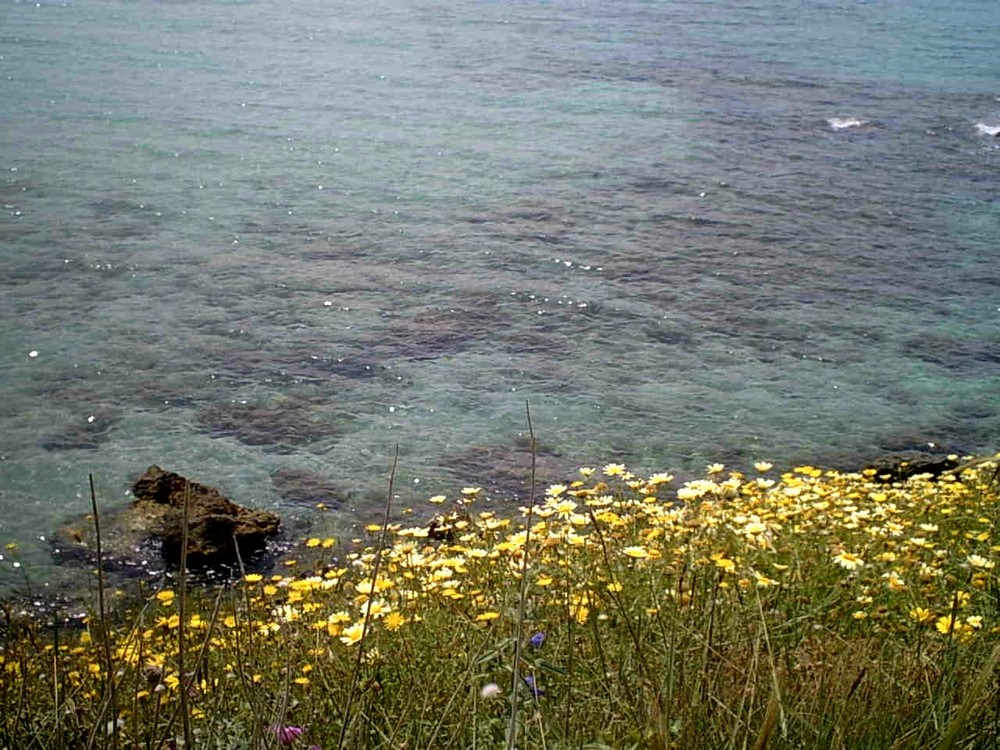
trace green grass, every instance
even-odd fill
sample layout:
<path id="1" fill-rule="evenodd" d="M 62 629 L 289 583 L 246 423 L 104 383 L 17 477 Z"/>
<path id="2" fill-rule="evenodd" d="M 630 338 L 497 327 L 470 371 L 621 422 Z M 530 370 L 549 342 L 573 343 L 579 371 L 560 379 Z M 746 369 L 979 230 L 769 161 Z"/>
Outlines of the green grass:
<path id="1" fill-rule="evenodd" d="M 279 575 L 249 575 L 229 588 L 162 590 L 133 605 L 91 617 L 84 632 L 59 631 L 12 617 L 0 653 L 0 748 L 255 748 L 276 746 L 335 748 L 986 748 L 1000 745 L 1000 694 L 995 670 L 1000 617 L 997 465 L 987 460 L 949 476 L 885 484 L 875 477 L 799 467 L 778 477 L 763 465 L 750 477 L 712 466 L 707 477 L 681 488 L 684 505 L 671 504 L 668 476 L 636 477 L 619 465 L 581 471 L 578 482 L 548 488 L 533 507 L 507 517 L 479 510 L 481 493 L 469 487 L 450 501 L 431 498 L 439 518 L 429 526 L 373 525 L 359 541 L 307 540 Z"/>

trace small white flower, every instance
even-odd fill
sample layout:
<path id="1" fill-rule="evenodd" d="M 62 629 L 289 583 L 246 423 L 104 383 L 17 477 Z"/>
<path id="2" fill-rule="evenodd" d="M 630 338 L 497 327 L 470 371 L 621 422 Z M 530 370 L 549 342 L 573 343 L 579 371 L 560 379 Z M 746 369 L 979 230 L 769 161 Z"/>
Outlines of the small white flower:
<path id="1" fill-rule="evenodd" d="M 978 555 L 968 555 L 967 562 L 971 567 L 986 570 L 992 570 L 996 565 L 988 559 Z"/>
<path id="2" fill-rule="evenodd" d="M 495 683 L 490 683 L 483 685 L 480 691 L 481 699 L 488 700 L 500 696 L 502 691 L 500 687 Z"/>

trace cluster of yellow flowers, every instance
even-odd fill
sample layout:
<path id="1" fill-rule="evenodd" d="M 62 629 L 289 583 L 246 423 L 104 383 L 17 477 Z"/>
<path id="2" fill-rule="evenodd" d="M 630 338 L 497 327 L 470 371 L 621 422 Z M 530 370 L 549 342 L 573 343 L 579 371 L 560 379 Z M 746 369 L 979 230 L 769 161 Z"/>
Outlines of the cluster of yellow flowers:
<path id="1" fill-rule="evenodd" d="M 836 606 L 827 607 L 826 618 L 842 615 L 845 603 L 851 603 L 848 622 L 869 621 L 866 626 L 897 631 L 914 626 L 962 638 L 996 627 L 987 590 L 995 584 L 994 560 L 1000 548 L 992 534 L 997 514 L 979 485 L 980 474 L 994 470 L 990 462 L 964 472 L 963 476 L 917 477 L 905 483 L 886 483 L 870 474 L 842 473 L 801 466 L 775 479 L 768 476 L 771 465 L 756 464 L 757 476 L 748 477 L 717 464 L 708 467 L 707 478 L 693 481 L 671 493 L 669 473 L 638 477 L 619 464 L 582 469 L 577 480 L 549 487 L 536 506 L 520 508 L 519 519 L 503 518 L 494 511 L 472 512 L 480 489 L 464 488 L 454 511 L 439 515 L 424 526 L 391 525 L 385 550 L 370 545 L 345 554 L 342 565 L 302 578 L 248 576 L 256 601 L 272 602 L 273 620 L 259 623 L 260 631 L 276 631 L 281 623 L 301 620 L 350 646 L 375 627 L 395 630 L 422 619 L 428 608 L 444 608 L 473 622 L 496 621 L 510 603 L 511 583 L 527 573 L 536 605 L 564 606 L 567 600 L 581 622 L 610 600 L 602 593 L 622 588 L 622 579 L 655 575 L 658 590 L 643 609 L 655 616 L 663 607 L 691 603 L 693 581 L 710 581 L 714 590 L 771 590 L 769 602 L 775 607 L 789 591 L 812 589 L 825 582 L 839 591 Z M 332 591 L 345 606 L 330 610 L 328 593 Z M 379 557 L 379 578 L 371 580 Z"/>
<path id="2" fill-rule="evenodd" d="M 671 617 L 711 604 L 753 602 L 754 610 L 779 619 L 787 612 L 803 613 L 844 634 L 863 632 L 965 642 L 999 630 L 994 597 L 998 588 L 996 463 L 983 462 L 956 475 L 921 476 L 893 484 L 869 473 L 843 473 L 802 466 L 775 477 L 770 464 L 760 462 L 749 476 L 713 463 L 702 478 L 673 489 L 671 474 L 636 475 L 620 464 L 580 469 L 578 478 L 549 487 L 534 505 L 505 515 L 495 509 L 478 510 L 489 501 L 477 487 L 464 488 L 449 511 L 439 513 L 423 525 L 370 526 L 368 539 L 343 548 L 332 539 L 308 538 L 302 546 L 319 557 L 310 569 L 282 575 L 246 574 L 234 605 L 214 614 L 204 610 L 186 615 L 187 632 L 200 634 L 213 651 L 229 655 L 237 642 L 285 643 L 292 633 L 308 645 L 299 664 L 284 665 L 290 684 L 309 686 L 316 659 L 332 658 L 381 633 L 393 633 L 442 614 L 469 627 L 488 628 L 514 619 L 522 584 L 531 596 L 533 617 L 541 621 L 547 614 L 580 623 L 607 618 L 612 605 L 628 599 L 630 612 L 649 618 Z M 162 589 L 133 628 L 118 635 L 115 663 L 144 675 L 150 687 L 136 697 L 177 690 L 178 595 Z M 85 631 L 78 643 L 58 646 L 72 666 L 66 677 L 86 697 L 98 694 L 101 672 L 98 654 Z M 27 665 L 0 655 L 0 674 L 18 675 Z M 244 673 L 237 656 L 228 657 L 226 677 Z M 448 499 L 438 494 L 429 503 L 442 507 Z"/>

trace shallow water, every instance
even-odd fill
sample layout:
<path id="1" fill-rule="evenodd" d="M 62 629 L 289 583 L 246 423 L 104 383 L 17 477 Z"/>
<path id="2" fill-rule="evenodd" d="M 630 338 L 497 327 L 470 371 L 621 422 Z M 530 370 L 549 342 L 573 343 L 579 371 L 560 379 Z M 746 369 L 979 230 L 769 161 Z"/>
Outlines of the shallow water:
<path id="1" fill-rule="evenodd" d="M 1000 139 L 1000 61 L 994 49 L 1000 6 L 975 0 L 931 2 L 383 2 L 357 4 L 308 2 L 0 3 L 0 458 L 0 540 L 16 540 L 34 567 L 48 559 L 46 536 L 59 519 L 88 509 L 87 472 L 95 473 L 104 504 L 124 504 L 128 485 L 152 462 L 220 487 L 237 501 L 307 518 L 308 480 L 330 489 L 340 523 L 369 517 L 384 493 L 394 445 L 399 444 L 401 503 L 479 483 L 501 495 L 523 491 L 526 400 L 542 445 L 546 480 L 580 465 L 618 459 L 643 470 L 697 471 L 711 460 L 742 466 L 758 458 L 852 465 L 878 451 L 934 443 L 965 452 L 996 448 L 1000 416 L 1000 287 L 996 261 L 1000 232 Z M 0 565 L 0 586 L 17 578 L 9 555 Z"/>

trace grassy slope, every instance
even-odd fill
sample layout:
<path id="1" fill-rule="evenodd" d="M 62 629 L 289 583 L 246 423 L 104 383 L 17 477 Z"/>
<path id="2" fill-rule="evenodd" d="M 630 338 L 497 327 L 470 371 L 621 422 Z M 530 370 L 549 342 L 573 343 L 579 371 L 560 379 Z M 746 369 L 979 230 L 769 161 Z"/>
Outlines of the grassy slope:
<path id="1" fill-rule="evenodd" d="M 111 621 L 92 616 L 86 633 L 60 633 L 58 643 L 34 624 L 13 622 L 0 657 L 0 747 L 169 747 L 186 739 L 197 747 L 274 747 L 494 748 L 514 745 L 544 748 L 789 748 L 990 747 L 1000 726 L 1000 695 L 993 673 L 1000 622 L 997 465 L 986 461 L 953 476 L 885 485 L 874 477 L 801 467 L 778 477 L 762 466 L 752 478 L 711 466 L 706 478 L 682 487 L 683 507 L 667 501 L 668 476 L 636 477 L 617 464 L 581 472 L 578 482 L 548 488 L 535 506 L 510 519 L 477 510 L 474 487 L 463 491 L 431 527 L 369 527 L 370 538 L 342 544 L 316 538 L 302 541 L 300 558 L 272 577 L 250 575 L 229 590 L 161 591 Z"/>

